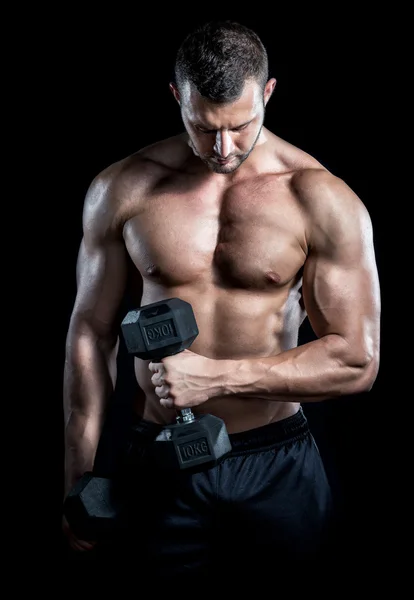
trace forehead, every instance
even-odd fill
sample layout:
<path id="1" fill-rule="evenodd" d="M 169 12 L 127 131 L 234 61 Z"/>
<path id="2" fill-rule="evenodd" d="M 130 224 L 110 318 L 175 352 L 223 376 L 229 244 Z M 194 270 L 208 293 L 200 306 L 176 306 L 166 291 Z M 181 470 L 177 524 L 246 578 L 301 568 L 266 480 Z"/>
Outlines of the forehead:
<path id="1" fill-rule="evenodd" d="M 212 103 L 201 96 L 195 88 L 187 84 L 183 91 L 182 106 L 187 118 L 194 123 L 203 123 L 213 128 L 217 129 L 223 127 L 234 127 L 241 123 L 252 119 L 255 115 L 261 100 L 261 91 L 259 85 L 255 82 L 250 81 L 245 84 L 242 95 L 238 99 L 231 103 L 223 104 Z"/>

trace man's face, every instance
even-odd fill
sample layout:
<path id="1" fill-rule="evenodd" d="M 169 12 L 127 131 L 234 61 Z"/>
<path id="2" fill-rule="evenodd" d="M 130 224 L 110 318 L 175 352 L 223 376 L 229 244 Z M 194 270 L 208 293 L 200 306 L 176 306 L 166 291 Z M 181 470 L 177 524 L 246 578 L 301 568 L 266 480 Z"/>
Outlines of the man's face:
<path id="1" fill-rule="evenodd" d="M 266 104 L 273 90 L 274 83 L 269 80 L 264 94 L 256 82 L 250 81 L 245 84 L 242 96 L 233 103 L 221 105 L 212 103 L 203 98 L 195 89 L 187 85 L 180 97 L 174 94 L 180 103 L 183 122 L 189 136 L 189 143 L 193 151 L 208 167 L 213 172 L 223 174 L 233 173 L 249 156 L 259 139 L 263 124 Z"/>

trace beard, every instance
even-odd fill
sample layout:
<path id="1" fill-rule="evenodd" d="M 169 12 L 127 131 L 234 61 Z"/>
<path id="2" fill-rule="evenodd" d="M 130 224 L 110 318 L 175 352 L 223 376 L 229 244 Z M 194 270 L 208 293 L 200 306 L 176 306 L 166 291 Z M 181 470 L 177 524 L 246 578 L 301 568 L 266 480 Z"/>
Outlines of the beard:
<path id="1" fill-rule="evenodd" d="M 229 174 L 237 170 L 240 166 L 248 157 L 253 149 L 253 146 L 248 152 L 240 155 L 233 156 L 228 164 L 220 164 L 215 162 L 210 158 L 206 158 L 200 157 L 202 161 L 206 164 L 210 171 L 220 174 Z"/>
<path id="2" fill-rule="evenodd" d="M 191 138 L 189 136 L 189 144 L 195 155 L 202 160 L 202 161 L 208 168 L 211 171 L 218 174 L 229 174 L 235 172 L 250 155 L 257 143 L 263 127 L 264 118 L 263 119 L 255 139 L 249 150 L 245 153 L 232 156 L 229 164 L 220 164 L 214 161 L 215 155 L 203 155 L 198 152 Z"/>

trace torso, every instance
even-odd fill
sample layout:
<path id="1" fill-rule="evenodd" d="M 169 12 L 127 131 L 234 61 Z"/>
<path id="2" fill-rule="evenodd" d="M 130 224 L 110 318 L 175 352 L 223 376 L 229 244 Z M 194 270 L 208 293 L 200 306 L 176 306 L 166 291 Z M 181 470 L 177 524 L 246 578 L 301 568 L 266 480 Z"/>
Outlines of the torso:
<path id="1" fill-rule="evenodd" d="M 144 161 L 147 174 L 145 194 L 135 198 L 132 193 L 124 207 L 123 232 L 126 247 L 136 270 L 136 277 L 143 279 L 142 298 L 137 298 L 137 304 L 142 306 L 168 297 L 179 297 L 191 303 L 200 333 L 191 346 L 192 351 L 211 358 L 223 359 L 274 355 L 297 345 L 299 329 L 305 315 L 301 301 L 301 273 L 307 256 L 306 219 L 300 201 L 295 195 L 291 183 L 298 170 L 308 168 L 323 168 L 318 162 L 299 150 L 270 134 L 263 168 L 246 169 L 243 175 L 218 177 L 190 167 L 193 163 L 184 144 L 179 137 L 165 142 L 158 152 L 156 145 L 136 156 L 137 166 Z M 198 407 L 194 412 L 214 414 L 224 419 L 229 432 L 251 429 L 286 417 L 296 412 L 300 406 L 294 403 L 228 397 L 224 399 L 216 398 Z M 171 410 L 162 408 L 154 392 L 147 361 L 136 359 L 135 370 L 138 384 L 145 396 L 143 418 L 160 423 L 170 423 L 175 417 Z M 169 144 L 175 146 L 174 161 L 167 164 L 161 159 Z M 134 170 L 133 161 L 126 171 Z"/>

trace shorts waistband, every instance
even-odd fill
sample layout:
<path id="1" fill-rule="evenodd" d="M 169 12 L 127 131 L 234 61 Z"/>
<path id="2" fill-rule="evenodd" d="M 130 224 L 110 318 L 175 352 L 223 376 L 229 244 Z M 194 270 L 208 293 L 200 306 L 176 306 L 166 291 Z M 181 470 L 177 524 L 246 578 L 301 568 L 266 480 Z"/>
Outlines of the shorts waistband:
<path id="1" fill-rule="evenodd" d="M 256 428 L 236 433 L 229 434 L 232 450 L 230 455 L 234 455 L 255 450 L 275 448 L 304 438 L 309 432 L 309 424 L 301 406 L 295 414 L 275 422 Z M 133 422 L 132 427 L 133 433 L 139 437 L 143 445 L 150 444 L 164 428 L 165 426 L 136 417 Z"/>
<path id="2" fill-rule="evenodd" d="M 309 432 L 309 425 L 305 415 L 301 407 L 298 411 L 293 415 L 257 428 L 236 433 L 228 434 L 232 447 L 231 455 L 235 455 L 254 450 L 262 450 L 275 448 L 303 439 Z"/>

